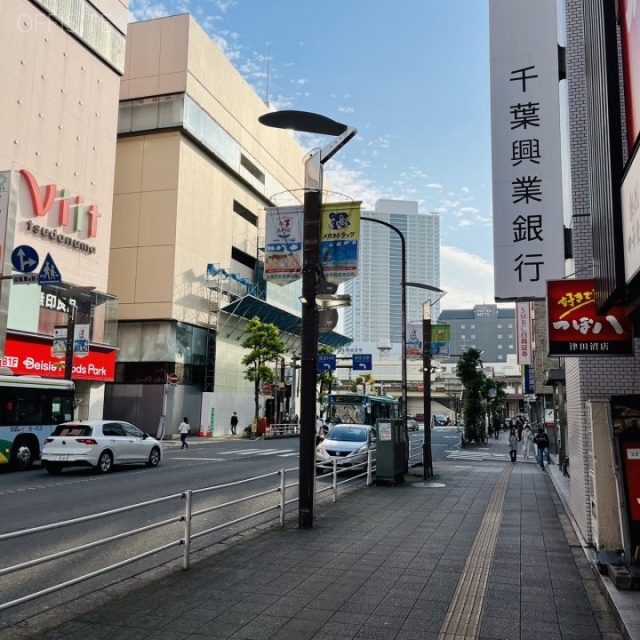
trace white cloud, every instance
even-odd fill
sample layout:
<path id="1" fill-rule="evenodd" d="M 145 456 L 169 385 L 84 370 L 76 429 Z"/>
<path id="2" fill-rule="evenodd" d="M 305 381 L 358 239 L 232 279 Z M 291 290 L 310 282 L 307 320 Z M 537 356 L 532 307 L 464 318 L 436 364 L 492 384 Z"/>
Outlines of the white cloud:
<path id="1" fill-rule="evenodd" d="M 438 183 L 430 183 L 426 185 L 427 188 L 432 189 L 440 189 L 444 186 Z"/>
<path id="2" fill-rule="evenodd" d="M 471 308 L 475 305 L 485 303 L 490 304 L 494 303 L 494 272 L 493 265 L 485 259 L 452 246 L 441 246 L 441 288 L 448 292 L 441 302 L 442 309 Z"/>

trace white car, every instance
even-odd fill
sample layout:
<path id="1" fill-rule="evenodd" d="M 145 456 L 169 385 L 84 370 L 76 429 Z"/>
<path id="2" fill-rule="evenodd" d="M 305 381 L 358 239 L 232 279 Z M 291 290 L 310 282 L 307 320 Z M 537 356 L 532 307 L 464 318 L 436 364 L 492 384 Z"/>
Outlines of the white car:
<path id="1" fill-rule="evenodd" d="M 162 456 L 162 446 L 160 442 L 128 422 L 115 420 L 90 420 L 68 422 L 58 425 L 50 437 L 46 438 L 41 457 L 42 464 L 49 473 L 54 475 L 60 473 L 64 467 L 75 466 L 90 466 L 100 473 L 108 473 L 114 465 L 138 463 L 144 463 L 152 468 L 158 465 Z"/>
<path id="2" fill-rule="evenodd" d="M 367 461 L 368 450 L 375 448 L 375 437 L 373 428 L 368 425 L 340 423 L 332 426 L 325 438 L 316 448 L 316 467 L 319 473 L 333 468 L 333 460 L 336 460 L 337 467 L 352 466 L 362 464 L 362 471 Z"/>

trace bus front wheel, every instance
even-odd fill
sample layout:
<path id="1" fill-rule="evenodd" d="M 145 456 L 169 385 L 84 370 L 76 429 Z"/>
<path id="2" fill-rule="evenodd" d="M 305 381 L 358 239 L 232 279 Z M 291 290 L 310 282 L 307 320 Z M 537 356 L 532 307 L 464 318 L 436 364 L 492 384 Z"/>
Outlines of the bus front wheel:
<path id="1" fill-rule="evenodd" d="M 29 438 L 21 437 L 17 437 L 12 448 L 11 459 L 11 464 L 14 469 L 22 470 L 29 469 L 37 456 L 37 451 L 33 442 Z"/>

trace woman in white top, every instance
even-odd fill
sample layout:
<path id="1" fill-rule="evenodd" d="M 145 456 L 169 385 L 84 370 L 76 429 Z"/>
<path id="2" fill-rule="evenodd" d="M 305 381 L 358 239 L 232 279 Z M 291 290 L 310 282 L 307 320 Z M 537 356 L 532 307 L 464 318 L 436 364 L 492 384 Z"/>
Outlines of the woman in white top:
<path id="1" fill-rule="evenodd" d="M 186 441 L 186 438 L 190 431 L 190 428 L 187 417 L 184 417 L 179 427 L 178 431 L 180 435 L 181 449 L 188 449 L 188 445 Z"/>

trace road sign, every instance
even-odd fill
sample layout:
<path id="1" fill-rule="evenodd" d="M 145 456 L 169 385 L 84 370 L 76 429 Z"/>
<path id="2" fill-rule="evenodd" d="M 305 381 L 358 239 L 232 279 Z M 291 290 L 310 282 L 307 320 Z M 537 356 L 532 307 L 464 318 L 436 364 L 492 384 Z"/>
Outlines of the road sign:
<path id="1" fill-rule="evenodd" d="M 13 275 L 12 280 L 13 284 L 36 284 L 38 280 L 38 274 L 21 274 L 19 275 Z"/>
<path id="2" fill-rule="evenodd" d="M 169 384 L 177 384 L 179 378 L 178 374 L 174 373 L 173 373 L 168 376 L 168 380 Z"/>
<path id="3" fill-rule="evenodd" d="M 32 247 L 28 245 L 20 245 L 13 250 L 11 256 L 11 260 L 13 268 L 21 273 L 30 273 L 35 270 L 39 262 L 39 257 L 37 251 Z"/>
<path id="4" fill-rule="evenodd" d="M 42 265 L 38 279 L 38 283 L 41 285 L 46 284 L 61 284 L 61 274 L 54 262 L 50 254 L 48 253 Z"/>
<path id="5" fill-rule="evenodd" d="M 352 356 L 353 366 L 353 370 L 372 370 L 372 354 L 355 354 Z"/>
<path id="6" fill-rule="evenodd" d="M 317 359 L 317 371 L 332 371 L 336 369 L 336 354 L 318 354 Z"/>

